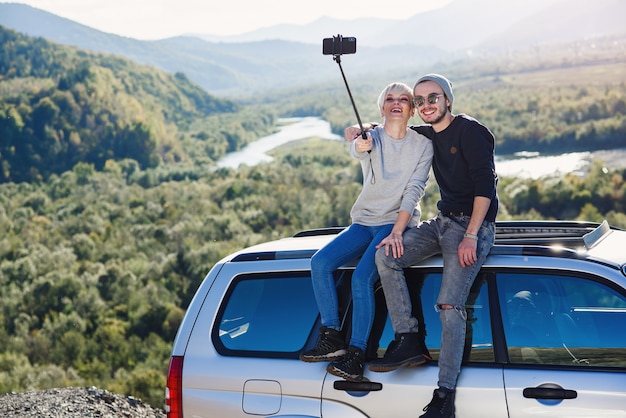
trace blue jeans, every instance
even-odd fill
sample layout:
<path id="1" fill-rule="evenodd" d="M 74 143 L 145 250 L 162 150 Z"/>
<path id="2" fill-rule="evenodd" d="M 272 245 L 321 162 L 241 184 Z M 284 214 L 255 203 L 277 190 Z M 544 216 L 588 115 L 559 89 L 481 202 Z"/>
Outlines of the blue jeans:
<path id="1" fill-rule="evenodd" d="M 385 255 L 384 248 L 379 249 L 376 255 L 376 262 L 393 328 L 396 333 L 409 333 L 418 331 L 418 320 L 413 316 L 410 297 L 403 270 L 402 269 L 436 254 L 441 254 L 443 258 L 443 273 L 442 282 L 435 308 L 439 311 L 442 329 L 440 354 L 438 362 L 439 366 L 439 386 L 451 389 L 455 389 L 461 365 L 465 340 L 467 314 L 465 308 L 465 303 L 472 285 L 494 242 L 495 236 L 495 223 L 484 221 L 478 233 L 477 250 L 477 262 L 469 267 L 461 267 L 458 258 L 458 248 L 470 220 L 470 216 L 448 217 L 441 214 L 403 233 L 404 255 L 397 259 Z M 454 309 L 440 309 L 441 305 L 451 305 Z"/>
<path id="2" fill-rule="evenodd" d="M 392 224 L 370 227 L 357 224 L 352 224 L 329 243 L 314 254 L 311 260 L 311 271 L 313 288 L 320 313 L 322 325 L 339 330 L 341 325 L 338 311 L 337 292 L 333 273 L 339 267 L 361 256 L 352 276 L 351 288 L 353 301 L 351 345 L 365 350 L 373 322 L 375 310 L 374 291 L 374 284 L 379 277 L 375 262 L 376 246 L 389 235 L 393 227 Z"/>

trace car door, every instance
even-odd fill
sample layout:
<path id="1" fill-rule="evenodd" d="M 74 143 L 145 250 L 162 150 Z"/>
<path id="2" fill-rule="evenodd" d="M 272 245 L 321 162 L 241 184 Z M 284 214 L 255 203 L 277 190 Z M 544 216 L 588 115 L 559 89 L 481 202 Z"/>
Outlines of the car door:
<path id="1" fill-rule="evenodd" d="M 433 359 L 424 366 L 413 368 L 402 368 L 388 373 L 375 373 L 365 369 L 366 382 L 356 383 L 347 382 L 330 375 L 325 379 L 322 395 L 322 417 L 327 418 L 362 417 L 383 418 L 414 418 L 422 414 L 422 409 L 432 400 L 433 390 L 437 387 L 438 375 L 437 359 L 439 354 L 441 330 L 439 315 L 434 308 L 441 281 L 441 272 L 413 269 L 407 272 L 407 278 L 412 294 L 414 316 L 423 318 L 422 322 L 426 324 L 426 343 Z M 457 418 L 502 418 L 508 416 L 502 380 L 502 367 L 495 364 L 488 292 L 486 276 L 481 274 L 475 282 L 466 306 L 468 314 L 468 327 L 464 364 L 458 384 L 456 399 Z M 380 347 L 378 355 L 382 356 L 387 345 L 393 338 L 393 331 L 387 316 L 383 298 L 377 297 L 377 315 L 382 312 L 386 320 L 380 333 L 375 322 L 370 344 Z M 353 409 L 350 415 L 342 415 L 336 412 L 337 405 L 350 405 Z"/>
<path id="2" fill-rule="evenodd" d="M 547 417 L 594 417 L 626 417 L 626 334 L 623 327 L 626 322 L 626 297 L 623 290 L 599 276 L 552 272 L 542 271 L 497 273 L 497 286 L 509 361 L 504 370 L 504 381 L 510 418 Z"/>
<path id="3" fill-rule="evenodd" d="M 319 417 L 321 388 L 326 372 L 321 364 L 312 365 L 299 360 L 298 355 L 312 333 L 318 314 L 309 272 L 304 270 L 286 270 L 284 262 L 247 263 L 234 266 L 226 265 L 212 287 L 195 321 L 184 358 L 183 379 L 184 416 L 234 418 L 256 416 L 286 416 Z M 270 270 L 275 265 L 276 271 Z"/>

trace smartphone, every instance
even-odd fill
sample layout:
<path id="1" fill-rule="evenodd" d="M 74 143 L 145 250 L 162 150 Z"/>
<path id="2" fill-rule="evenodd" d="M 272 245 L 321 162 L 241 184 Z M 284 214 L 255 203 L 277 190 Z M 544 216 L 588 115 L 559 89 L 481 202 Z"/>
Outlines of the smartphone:
<path id="1" fill-rule="evenodd" d="M 331 38 L 327 38 L 323 39 L 323 55 L 335 55 L 352 54 L 356 53 L 356 37 L 345 37 L 338 35 Z"/>

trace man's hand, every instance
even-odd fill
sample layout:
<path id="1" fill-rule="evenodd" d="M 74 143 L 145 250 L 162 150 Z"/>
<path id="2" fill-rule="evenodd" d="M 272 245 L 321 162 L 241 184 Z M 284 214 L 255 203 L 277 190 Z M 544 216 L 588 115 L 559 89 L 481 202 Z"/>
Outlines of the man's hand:
<path id="1" fill-rule="evenodd" d="M 352 125 L 344 130 L 344 138 L 349 141 L 353 141 L 355 139 L 359 136 L 362 136 L 361 130 L 359 125 Z M 364 132 L 373 129 L 378 125 L 375 123 L 368 123 L 362 124 Z"/>
<path id="2" fill-rule="evenodd" d="M 348 141 L 352 141 L 359 137 L 361 133 L 360 128 L 357 126 L 350 126 L 344 130 L 344 138 Z"/>
<path id="3" fill-rule="evenodd" d="M 385 246 L 385 255 L 389 256 L 391 248 L 391 253 L 394 258 L 400 258 L 404 253 L 403 240 L 402 233 L 397 233 L 392 231 L 389 235 L 380 242 L 376 247 L 377 249 Z"/>
<path id="4" fill-rule="evenodd" d="M 477 240 L 471 238 L 465 237 L 461 242 L 458 247 L 458 256 L 461 267 L 468 267 L 474 264 L 477 260 L 476 247 L 477 249 Z"/>

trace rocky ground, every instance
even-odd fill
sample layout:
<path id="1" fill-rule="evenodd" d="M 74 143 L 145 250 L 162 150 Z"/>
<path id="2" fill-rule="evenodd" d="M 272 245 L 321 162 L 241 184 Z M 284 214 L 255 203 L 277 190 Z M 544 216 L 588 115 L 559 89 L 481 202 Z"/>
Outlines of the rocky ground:
<path id="1" fill-rule="evenodd" d="M 92 387 L 90 388 L 64 388 L 18 393 L 11 393 L 0 396 L 0 417 L 5 418 L 119 418 L 165 418 L 166 414 L 163 409 L 154 408 L 133 397 L 120 395 Z"/>

